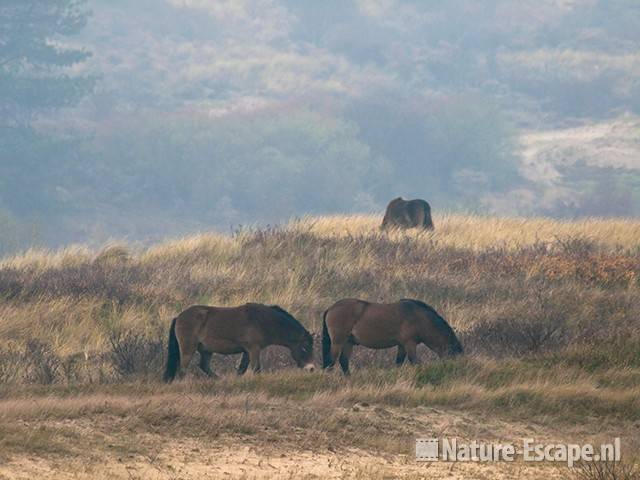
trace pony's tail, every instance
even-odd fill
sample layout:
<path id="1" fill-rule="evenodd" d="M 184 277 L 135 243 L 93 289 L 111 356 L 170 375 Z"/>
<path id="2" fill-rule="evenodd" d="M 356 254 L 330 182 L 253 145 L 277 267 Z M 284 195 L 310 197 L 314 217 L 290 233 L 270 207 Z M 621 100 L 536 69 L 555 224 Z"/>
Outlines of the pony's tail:
<path id="1" fill-rule="evenodd" d="M 175 332 L 176 319 L 174 318 L 171 324 L 169 335 L 167 361 L 166 369 L 163 377 L 164 381 L 168 383 L 174 379 L 178 370 L 180 362 L 180 353 L 179 346 Z"/>
<path id="2" fill-rule="evenodd" d="M 332 361 L 331 356 L 331 340 L 328 331 L 326 323 L 326 317 L 328 310 L 323 313 L 322 338 L 322 359 L 323 369 L 326 369 L 330 365 Z"/>

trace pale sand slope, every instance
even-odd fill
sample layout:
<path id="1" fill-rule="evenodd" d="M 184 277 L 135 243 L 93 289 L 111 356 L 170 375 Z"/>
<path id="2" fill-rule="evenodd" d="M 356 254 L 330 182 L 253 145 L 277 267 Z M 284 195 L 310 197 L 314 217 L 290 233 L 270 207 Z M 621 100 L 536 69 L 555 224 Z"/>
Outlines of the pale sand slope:
<path id="1" fill-rule="evenodd" d="M 118 479 L 257 478 L 335 478 L 380 479 L 384 478 L 509 479 L 557 479 L 569 478 L 570 472 L 559 464 L 509 463 L 488 463 L 416 462 L 412 452 L 415 436 L 455 437 L 467 441 L 474 439 L 487 442 L 513 442 L 518 446 L 523 438 L 533 438 L 542 442 L 592 442 L 611 438 L 616 435 L 632 436 L 636 427 L 630 425 L 631 430 L 621 431 L 619 426 L 598 426 L 594 418 L 589 426 L 572 427 L 498 420 L 474 414 L 422 407 L 411 409 L 397 409 L 357 403 L 348 413 L 360 416 L 364 425 L 370 416 L 387 415 L 416 433 L 408 436 L 400 454 L 368 451 L 357 446 L 325 446 L 315 449 L 296 446 L 301 436 L 321 436 L 323 431 L 303 432 L 295 431 L 280 441 L 261 441 L 261 434 L 224 436 L 209 441 L 195 438 L 177 438 L 157 432 L 128 432 L 109 426 L 118 422 L 115 418 L 71 419 L 61 421 L 33 420 L 33 429 L 56 428 L 81 433 L 88 446 L 74 445 L 76 453 L 71 456 L 49 454 L 42 457 L 28 453 L 10 456 L 4 464 L 0 464 L 0 479 L 44 479 L 65 478 L 88 479 Z M 596 438 L 592 432 L 603 430 Z M 123 445 L 135 447 L 122 449 Z"/>
<path id="2" fill-rule="evenodd" d="M 566 471 L 551 465 L 538 465 L 518 463 L 454 463 L 448 462 L 418 463 L 407 455 L 377 456 L 353 448 L 339 453 L 291 452 L 278 454 L 276 450 L 269 453 L 261 452 L 258 447 L 249 447 L 242 445 L 203 449 L 193 442 L 171 443 L 152 461 L 146 458 L 138 457 L 123 459 L 107 458 L 101 463 L 87 463 L 80 460 L 65 461 L 61 460 L 55 462 L 29 458 L 19 459 L 0 467 L 0 478 L 14 479 L 55 478 L 100 479 L 158 479 L 195 478 L 298 479 L 302 478 L 319 479 L 374 479 L 381 478 L 440 479 L 491 479 L 532 478 L 561 479 L 566 478 Z"/>

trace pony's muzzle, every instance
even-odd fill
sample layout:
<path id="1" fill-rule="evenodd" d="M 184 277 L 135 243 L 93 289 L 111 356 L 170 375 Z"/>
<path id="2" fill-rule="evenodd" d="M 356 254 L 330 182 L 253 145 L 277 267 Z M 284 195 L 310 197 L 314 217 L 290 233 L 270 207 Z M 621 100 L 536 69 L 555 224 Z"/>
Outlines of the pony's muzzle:
<path id="1" fill-rule="evenodd" d="M 315 371 L 315 365 L 311 363 L 307 364 L 303 367 L 303 370 L 307 372 L 311 372 Z"/>

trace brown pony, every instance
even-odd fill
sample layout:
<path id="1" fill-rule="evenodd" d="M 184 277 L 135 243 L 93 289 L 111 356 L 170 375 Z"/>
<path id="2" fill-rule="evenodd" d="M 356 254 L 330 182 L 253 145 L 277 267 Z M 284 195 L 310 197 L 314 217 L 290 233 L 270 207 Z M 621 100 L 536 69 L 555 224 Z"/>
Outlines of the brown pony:
<path id="1" fill-rule="evenodd" d="M 208 376 L 215 376 L 210 367 L 211 353 L 230 354 L 243 353 L 237 372 L 242 375 L 250 364 L 254 372 L 260 372 L 260 351 L 270 345 L 281 345 L 289 348 L 298 366 L 307 370 L 313 370 L 313 339 L 310 333 L 290 314 L 278 306 L 272 306 L 250 303 L 241 306 L 228 308 L 204 306 L 193 306 L 180 313 L 172 322 L 169 335 L 167 364 L 163 379 L 167 382 L 172 381 L 181 368 L 186 368 L 195 352 L 200 354 L 200 367 Z"/>
<path id="2" fill-rule="evenodd" d="M 403 299 L 395 303 L 384 304 L 368 302 L 356 299 L 344 299 L 339 301 L 324 312 L 322 340 L 323 360 L 323 368 L 331 368 L 338 359 L 344 373 L 349 374 L 349 360 L 354 344 L 376 349 L 398 346 L 396 365 L 402 365 L 407 356 L 411 364 L 417 363 L 416 348 L 421 342 L 441 356 L 463 354 L 463 348 L 449 324 L 431 307 L 419 300 Z"/>
<path id="3" fill-rule="evenodd" d="M 405 200 L 400 197 L 394 199 L 388 204 L 381 227 L 384 231 L 391 228 L 399 228 L 406 229 L 419 227 L 431 231 L 434 227 L 431 215 L 431 208 L 428 202 L 420 199 L 410 200 Z"/>

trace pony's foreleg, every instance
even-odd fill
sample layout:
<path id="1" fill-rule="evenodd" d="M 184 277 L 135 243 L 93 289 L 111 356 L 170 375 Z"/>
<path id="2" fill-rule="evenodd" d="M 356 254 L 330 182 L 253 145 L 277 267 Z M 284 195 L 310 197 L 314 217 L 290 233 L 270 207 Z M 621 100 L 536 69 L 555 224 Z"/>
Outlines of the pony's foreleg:
<path id="1" fill-rule="evenodd" d="M 249 353 L 249 358 L 251 367 L 254 373 L 258 373 L 261 371 L 260 356 L 261 350 L 259 345 L 250 348 Z"/>
<path id="2" fill-rule="evenodd" d="M 200 360 L 199 367 L 204 373 L 210 377 L 216 377 L 215 373 L 211 369 L 210 364 L 212 356 L 212 353 L 201 350 L 200 352 Z"/>
<path id="3" fill-rule="evenodd" d="M 241 360 L 239 365 L 237 369 L 237 374 L 239 375 L 243 375 L 246 371 L 249 365 L 249 355 L 245 350 L 242 354 Z"/>
<path id="4" fill-rule="evenodd" d="M 417 344 L 413 341 L 405 343 L 404 348 L 405 348 L 408 359 L 411 364 L 414 365 L 418 363 L 417 358 Z"/>
<path id="5" fill-rule="evenodd" d="M 395 362 L 398 367 L 402 366 L 404 363 L 406 359 L 407 353 L 403 345 L 398 345 L 397 355 L 396 358 Z"/>

